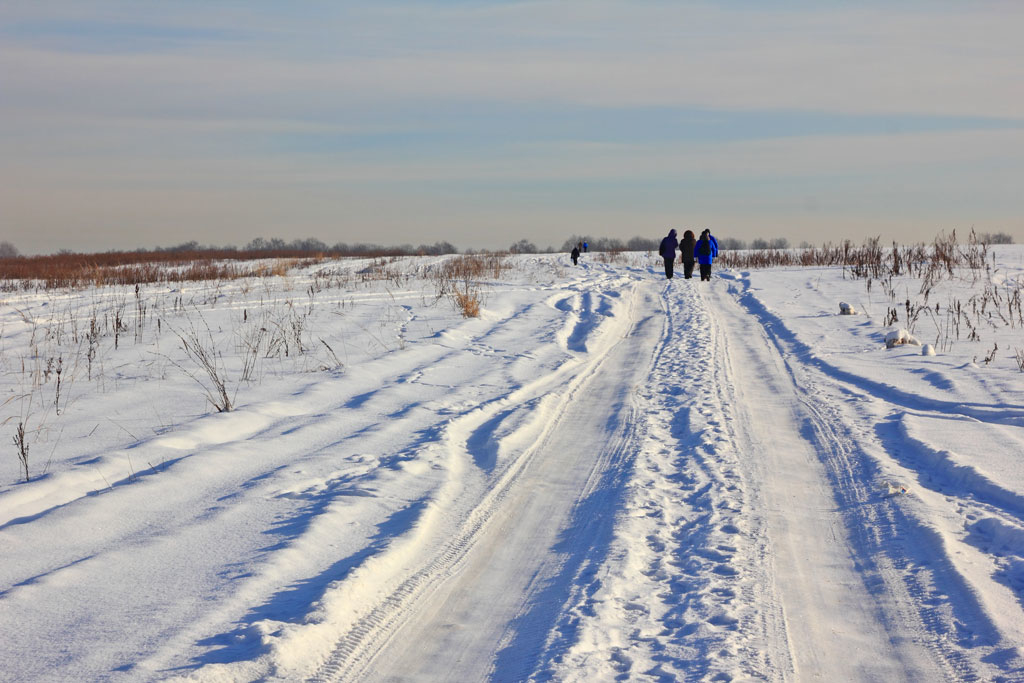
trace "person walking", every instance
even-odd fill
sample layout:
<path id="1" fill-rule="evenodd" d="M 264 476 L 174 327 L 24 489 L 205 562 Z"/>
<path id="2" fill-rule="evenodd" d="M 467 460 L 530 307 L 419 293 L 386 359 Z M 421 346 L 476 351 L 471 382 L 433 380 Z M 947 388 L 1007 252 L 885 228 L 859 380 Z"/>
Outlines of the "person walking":
<path id="1" fill-rule="evenodd" d="M 701 281 L 710 281 L 711 277 L 711 267 L 713 260 L 718 254 L 718 244 L 716 238 L 712 236 L 709 229 L 704 229 L 700 238 L 695 244 L 694 253 L 699 265 Z"/>
<path id="2" fill-rule="evenodd" d="M 684 270 L 684 279 L 691 279 L 693 273 L 695 261 L 694 259 L 696 239 L 692 230 L 686 229 L 683 234 L 683 238 L 680 244 L 680 257 Z"/>
<path id="3" fill-rule="evenodd" d="M 578 260 L 580 256 L 580 251 L 579 244 L 572 249 L 571 254 L 571 258 L 574 265 L 578 265 Z"/>
<path id="4" fill-rule="evenodd" d="M 668 234 L 661 242 L 659 249 L 659 253 L 664 260 L 665 275 L 667 279 L 672 279 L 673 275 L 673 268 L 676 250 L 678 246 L 678 242 L 675 229 L 671 229 Z"/>

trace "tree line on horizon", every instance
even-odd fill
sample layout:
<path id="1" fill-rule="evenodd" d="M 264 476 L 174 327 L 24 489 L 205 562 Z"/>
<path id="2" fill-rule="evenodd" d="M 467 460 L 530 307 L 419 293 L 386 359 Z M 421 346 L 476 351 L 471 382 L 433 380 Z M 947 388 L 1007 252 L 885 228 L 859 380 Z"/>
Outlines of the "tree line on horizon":
<path id="1" fill-rule="evenodd" d="M 341 256 L 361 256 L 365 257 L 463 254 L 451 242 L 441 241 L 432 244 L 387 246 L 373 243 L 350 243 L 341 242 L 330 245 L 314 237 L 287 241 L 280 238 L 268 238 L 257 237 L 241 247 L 231 246 L 207 246 L 193 240 L 172 246 L 126 250 L 111 250 L 107 253 L 133 254 L 172 254 L 217 252 L 225 258 L 269 254 L 276 256 L 319 254 Z M 580 243 L 587 243 L 589 252 L 658 251 L 661 238 L 633 237 L 625 241 L 619 238 L 595 237 L 574 234 L 567 238 L 557 250 L 551 246 L 540 247 L 528 239 L 522 239 L 510 245 L 507 251 L 513 254 L 535 254 L 568 252 Z M 719 249 L 726 251 L 759 250 L 780 250 L 793 248 L 787 237 L 757 238 L 748 241 L 733 237 L 718 236 Z M 1012 235 L 1003 232 L 978 234 L 978 240 L 991 245 L 1015 243 Z M 22 257 L 19 251 L 10 241 L 0 241 L 0 259 L 10 259 Z M 466 249 L 464 254 L 491 253 L 486 249 Z M 74 255 L 73 250 L 61 249 L 53 255 Z M 796 248 L 812 248 L 812 243 L 803 240 Z"/>

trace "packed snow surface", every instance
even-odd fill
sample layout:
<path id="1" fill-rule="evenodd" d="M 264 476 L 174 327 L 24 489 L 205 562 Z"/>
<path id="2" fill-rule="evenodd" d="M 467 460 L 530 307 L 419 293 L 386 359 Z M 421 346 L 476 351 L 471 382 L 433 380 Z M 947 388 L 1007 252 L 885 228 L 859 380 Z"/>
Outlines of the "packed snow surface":
<path id="1" fill-rule="evenodd" d="M 0 681 L 521 680 L 1024 681 L 1024 341 L 1011 304 L 974 300 L 972 337 L 944 312 L 985 286 L 1008 297 L 1024 271 L 1024 250 L 1001 246 L 982 275 L 944 281 L 917 319 L 884 323 L 895 297 L 919 298 L 917 284 L 890 282 L 888 295 L 836 267 L 715 271 L 712 282 L 665 278 L 650 254 L 584 255 L 578 268 L 564 255 L 520 255 L 460 286 L 483 303 L 479 318 L 462 318 L 438 276 L 448 257 L 327 261 L 279 276 L 205 284 L 0 293 L 0 435 Z M 933 345 L 937 355 L 885 340 L 895 329 Z"/>

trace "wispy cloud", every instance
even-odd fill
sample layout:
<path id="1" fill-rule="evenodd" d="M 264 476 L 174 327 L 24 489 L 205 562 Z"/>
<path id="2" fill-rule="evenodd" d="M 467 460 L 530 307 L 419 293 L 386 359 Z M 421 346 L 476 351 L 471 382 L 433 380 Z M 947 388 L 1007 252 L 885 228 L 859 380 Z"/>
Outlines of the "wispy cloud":
<path id="1" fill-rule="evenodd" d="M 992 229 L 1024 230 L 1015 199 L 998 194 L 1008 178 L 1020 181 L 1024 98 L 1024 51 L 1017 35 L 1024 8 L 1012 3 L 861 3 L 855 7 L 817 3 L 687 3 L 586 1 L 383 3 L 140 3 L 121 0 L 104 2 L 7 3 L 0 8 L 0 200 L 6 207 L 3 229 L 43 250 L 77 219 L 97 224 L 144 223 L 144 197 L 155 187 L 173 188 L 182 202 L 150 201 L 204 237 L 203 208 L 228 236 L 250 228 L 273 234 L 279 206 L 289 206 L 309 231 L 341 229 L 322 238 L 355 240 L 376 223 L 401 224 L 382 204 L 418 206 L 411 215 L 440 239 L 502 247 L 509 218 L 487 224 L 479 196 L 533 224 L 540 205 L 553 216 L 587 216 L 609 196 L 618 196 L 621 209 L 656 220 L 685 209 L 665 186 L 704 187 L 726 217 L 748 197 L 778 196 L 795 206 L 812 194 L 834 197 L 831 219 L 848 226 L 857 201 L 842 201 L 843 191 L 878 196 L 897 173 L 917 180 L 899 215 L 932 215 L 934 206 L 948 206 L 949 187 L 963 187 L 962 217 L 1005 222 Z M 444 187 L 448 200 L 436 223 L 418 186 Z M 743 227 L 785 223 L 765 215 L 764 201 Z M 350 202 L 344 220 L 329 220 L 340 196 Z M 490 239 L 472 230 L 501 223 L 502 235 Z M 43 206 L 46 197 L 61 197 L 62 211 Z M 447 224 L 467 226 L 460 234 L 441 234 Z M 322 204 L 296 210 L 299 199 Z M 628 189 L 609 195 L 608 182 Z M 890 216 L 897 200 L 885 194 Z"/>
<path id="2" fill-rule="evenodd" d="M 867 9 L 767 11 L 684 4 L 571 2 L 447 7 L 441 4 L 334 11 L 321 18 L 304 14 L 266 19 L 240 11 L 230 15 L 192 6 L 195 16 L 212 15 L 213 28 L 182 25 L 190 10 L 185 9 L 172 26 L 59 21 L 52 24 L 16 22 L 3 31 L 11 47 L 1 54 L 15 91 L 39 87 L 41 79 L 59 90 L 91 88 L 115 97 L 127 84 L 155 104 L 189 95 L 195 106 L 220 105 L 226 97 L 293 94 L 293 103 L 408 102 L 425 98 L 576 104 L 591 106 L 811 110 L 849 114 L 878 113 L 1020 117 L 1024 94 L 1016 85 L 1024 76 L 1024 51 L 1015 35 L 1024 18 L 1024 8 L 1006 4 L 986 9 L 937 9 L 934 3 Z"/>

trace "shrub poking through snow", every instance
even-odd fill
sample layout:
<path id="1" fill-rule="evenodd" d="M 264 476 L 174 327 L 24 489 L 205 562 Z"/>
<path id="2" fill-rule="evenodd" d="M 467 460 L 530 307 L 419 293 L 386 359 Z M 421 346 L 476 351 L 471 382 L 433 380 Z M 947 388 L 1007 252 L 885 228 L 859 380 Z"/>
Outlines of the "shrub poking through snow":
<path id="1" fill-rule="evenodd" d="M 230 412 L 233 408 L 234 400 L 226 385 L 227 376 L 222 353 L 217 349 L 212 332 L 204 317 L 200 314 L 205 330 L 205 336 L 190 319 L 190 328 L 181 332 L 174 330 L 179 339 L 186 354 L 205 374 L 210 383 L 205 382 L 176 362 L 171 361 L 206 390 L 208 401 L 219 412 Z"/>
<path id="2" fill-rule="evenodd" d="M 840 302 L 839 307 L 839 311 L 841 315 L 857 315 L 858 313 L 854 306 L 848 303 L 844 302 Z"/>
<path id="3" fill-rule="evenodd" d="M 462 290 L 457 288 L 453 291 L 454 303 L 463 316 L 468 318 L 479 317 L 482 297 L 479 287 L 474 287 L 467 281 Z"/>
<path id="4" fill-rule="evenodd" d="M 17 449 L 17 455 L 22 467 L 24 479 L 27 483 L 30 479 L 29 475 L 28 456 L 28 452 L 29 448 L 26 441 L 25 427 L 23 422 L 19 422 L 17 428 L 16 434 L 13 441 Z"/>
<path id="5" fill-rule="evenodd" d="M 492 276 L 497 280 L 508 266 L 505 258 L 499 255 L 467 255 L 456 257 L 444 262 L 440 268 L 434 271 L 432 275 L 437 291 L 437 298 L 448 297 L 455 308 L 466 318 L 479 317 L 483 299 L 483 285 L 479 280 L 486 276 Z"/>
<path id="6" fill-rule="evenodd" d="M 920 342 L 905 329 L 902 328 L 897 330 L 893 330 L 888 333 L 885 338 L 886 348 L 892 348 L 896 346 L 907 345 L 921 346 Z"/>

